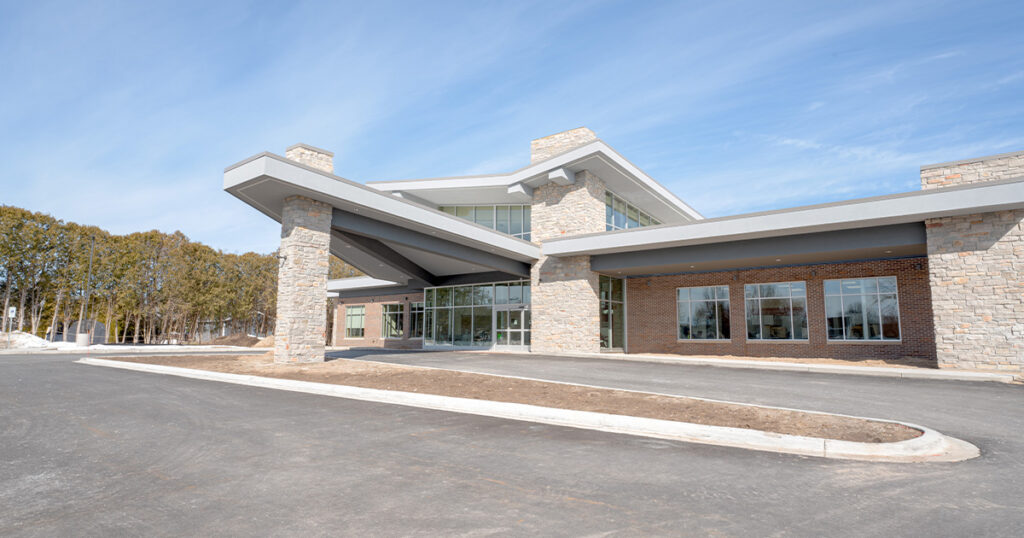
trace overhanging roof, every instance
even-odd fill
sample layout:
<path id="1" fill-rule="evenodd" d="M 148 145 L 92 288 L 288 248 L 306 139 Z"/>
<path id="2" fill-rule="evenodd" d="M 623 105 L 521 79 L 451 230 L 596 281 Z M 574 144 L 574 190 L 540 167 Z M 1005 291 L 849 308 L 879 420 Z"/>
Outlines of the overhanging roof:
<path id="1" fill-rule="evenodd" d="M 1005 180 L 868 198 L 703 220 L 685 224 L 656 226 L 554 239 L 544 243 L 544 255 L 559 256 L 596 255 L 621 253 L 821 232 L 857 229 L 918 222 L 933 218 L 1024 208 L 1024 177 Z"/>
<path id="2" fill-rule="evenodd" d="M 262 153 L 227 168 L 224 175 L 224 189 L 280 223 L 284 199 L 298 195 L 329 204 L 333 209 L 330 250 L 334 254 L 374 278 L 406 285 L 430 285 L 459 274 L 500 272 L 516 275 L 528 274 L 529 266 L 539 258 L 539 246 L 377 190 L 270 153 Z"/>
<path id="3" fill-rule="evenodd" d="M 366 182 L 368 186 L 387 192 L 412 196 L 435 205 L 449 205 L 462 203 L 527 202 L 529 190 L 552 181 L 550 171 L 563 170 L 569 175 L 586 169 L 603 179 L 610 190 L 663 222 L 677 223 L 703 219 L 701 215 L 671 192 L 601 140 L 596 140 L 587 144 L 512 172 L 501 174 L 407 180 Z"/>

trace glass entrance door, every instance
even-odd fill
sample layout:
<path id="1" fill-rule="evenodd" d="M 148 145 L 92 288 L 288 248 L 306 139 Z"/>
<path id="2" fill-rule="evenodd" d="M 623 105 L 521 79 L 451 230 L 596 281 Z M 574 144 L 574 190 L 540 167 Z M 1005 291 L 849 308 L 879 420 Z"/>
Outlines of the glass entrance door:
<path id="1" fill-rule="evenodd" d="M 624 351 L 625 345 L 625 280 L 600 275 L 599 280 L 600 314 L 600 342 L 602 350 L 611 351 Z"/>
<path id="2" fill-rule="evenodd" d="M 495 339 L 495 348 L 509 350 L 519 350 L 528 351 L 530 343 L 530 325 L 531 319 L 529 307 L 525 305 L 503 305 L 494 307 L 494 325 L 493 332 Z"/>

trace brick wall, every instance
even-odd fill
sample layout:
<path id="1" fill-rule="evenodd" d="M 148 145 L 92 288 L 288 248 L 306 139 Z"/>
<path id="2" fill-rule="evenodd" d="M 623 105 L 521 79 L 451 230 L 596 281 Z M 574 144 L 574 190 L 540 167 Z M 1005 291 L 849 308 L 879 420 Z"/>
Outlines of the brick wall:
<path id="1" fill-rule="evenodd" d="M 424 301 L 423 292 L 384 296 L 364 297 L 348 299 L 336 299 L 334 311 L 334 332 L 332 340 L 334 346 L 355 347 L 379 347 L 397 349 L 422 349 L 422 338 L 409 338 L 411 331 L 411 316 L 410 303 Z M 404 331 L 401 339 L 382 339 L 383 304 L 403 304 L 403 323 Z M 358 339 L 345 338 L 345 309 L 349 306 L 365 306 L 364 338 Z"/>
<path id="2" fill-rule="evenodd" d="M 939 367 L 962 368 L 1024 372 L 1024 238 L 1024 210 L 1016 210 L 926 220 L 927 241 Z M 1024 176 L 1024 151 L 921 168 L 921 188 L 927 189 L 1005 179 Z"/>
<path id="3" fill-rule="evenodd" d="M 631 353 L 672 353 L 688 355 L 728 355 L 762 357 L 828 358 L 851 360 L 873 359 L 898 360 L 905 357 L 936 359 L 927 257 L 917 258 L 771 268 L 633 278 L 627 279 L 627 351 Z M 896 275 L 901 327 L 901 342 L 828 342 L 827 337 L 824 300 L 823 280 Z M 809 339 L 805 342 L 748 342 L 746 338 L 744 284 L 781 282 L 806 281 L 807 289 Z M 676 287 L 728 285 L 730 297 L 730 342 L 712 342 L 695 340 L 677 341 Z"/>

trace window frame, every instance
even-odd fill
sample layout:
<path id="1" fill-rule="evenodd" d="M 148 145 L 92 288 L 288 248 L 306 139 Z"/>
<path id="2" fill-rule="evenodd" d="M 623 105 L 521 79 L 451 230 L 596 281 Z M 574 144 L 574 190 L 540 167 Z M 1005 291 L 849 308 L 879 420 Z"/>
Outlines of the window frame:
<path id="1" fill-rule="evenodd" d="M 532 216 L 532 204 L 497 203 L 495 204 L 451 204 L 438 206 L 438 210 L 445 213 L 506 235 L 531 242 L 532 232 L 531 220 Z M 488 208 L 490 212 L 490 225 L 482 224 L 477 221 L 477 209 Z M 508 220 L 504 223 L 507 231 L 499 230 L 498 208 L 504 208 Z M 513 214 L 517 214 L 519 231 L 514 234 L 512 229 Z M 469 215 L 459 215 L 463 213 Z"/>
<path id="2" fill-rule="evenodd" d="M 683 286 L 675 288 L 676 318 L 677 316 L 676 329 L 676 338 L 677 342 L 698 342 L 713 343 L 732 342 L 731 320 L 733 315 L 733 310 L 731 304 L 732 293 L 728 284 L 721 285 L 693 286 Z M 704 288 L 724 288 L 726 291 L 726 297 L 721 299 L 716 296 L 712 301 L 716 303 L 724 302 L 727 306 L 729 313 L 730 336 L 726 338 L 681 338 L 679 334 L 680 323 L 679 316 L 679 307 L 680 303 L 679 294 L 679 290 L 686 290 L 701 289 Z M 716 318 L 716 326 L 721 332 L 721 320 L 718 319 L 718 312 L 716 308 L 715 314 Z M 694 301 L 688 298 L 686 302 L 688 305 Z M 692 318 L 690 324 L 692 335 Z"/>
<path id="3" fill-rule="evenodd" d="M 901 344 L 903 335 L 902 322 L 899 279 L 897 275 L 881 275 L 865 277 L 853 277 L 822 280 L 822 295 L 824 310 L 825 338 L 827 344 L 866 344 L 870 345 Z M 843 319 L 843 339 L 831 338 L 828 333 L 828 297 L 839 297 L 841 301 L 843 297 L 854 297 L 854 295 L 843 295 L 842 290 L 842 280 L 866 280 L 868 279 L 875 280 L 876 286 L 875 297 L 879 298 L 883 295 L 894 295 L 896 300 L 897 326 L 900 336 L 896 339 L 884 339 L 884 333 L 880 333 L 881 337 L 877 340 L 867 339 L 850 339 L 846 338 L 845 313 L 845 306 L 843 307 L 841 319 Z M 895 290 L 892 294 L 878 292 L 877 281 L 884 278 L 893 278 L 895 285 Z M 840 295 L 828 294 L 826 290 L 827 282 L 840 282 Z M 879 299 L 879 326 L 881 330 L 881 303 Z M 863 292 L 860 296 L 864 296 Z"/>
<path id="4" fill-rule="evenodd" d="M 809 302 L 807 294 L 807 281 L 794 280 L 790 281 L 766 282 L 744 283 L 744 292 L 743 296 L 744 302 L 744 338 L 747 343 L 761 343 L 806 344 L 810 343 L 811 327 L 809 312 Z M 756 286 L 760 290 L 760 286 L 786 284 L 791 285 L 797 283 L 803 284 L 804 288 L 804 316 L 807 321 L 807 337 L 799 339 L 793 337 L 785 339 L 769 339 L 762 336 L 754 339 L 750 337 L 748 313 L 748 303 L 751 299 L 758 301 L 758 319 L 759 329 L 763 324 L 763 317 L 761 305 L 761 301 L 765 299 L 789 299 L 789 316 L 791 320 L 790 333 L 795 336 L 795 326 L 793 312 L 793 296 L 791 286 L 789 295 L 785 297 L 760 297 L 760 291 L 758 293 L 758 297 L 747 297 L 746 286 Z"/>
<path id="5" fill-rule="evenodd" d="M 345 305 L 345 326 L 344 339 L 365 339 L 366 337 L 365 333 L 366 329 L 365 325 L 366 315 L 366 305 Z M 353 319 L 358 316 L 362 319 L 361 327 L 358 328 L 362 333 L 358 336 L 352 336 L 349 332 L 353 329 L 350 325 L 350 319 Z M 353 311 L 357 309 L 361 312 L 357 315 L 350 311 Z"/>
<path id="6" fill-rule="evenodd" d="M 423 301 L 413 301 L 409 303 L 409 324 L 408 339 L 423 339 L 425 331 L 424 323 L 426 311 L 425 300 Z"/>
<path id="7" fill-rule="evenodd" d="M 403 303 L 382 303 L 381 306 L 381 335 L 382 339 L 395 340 L 404 339 L 406 333 L 404 324 L 405 310 Z M 398 336 L 388 335 L 388 317 L 398 315 L 397 320 Z M 392 311 L 392 307 L 397 307 L 397 312 Z"/>
<path id="8" fill-rule="evenodd" d="M 647 212 L 637 206 L 630 203 L 609 189 L 605 189 L 605 203 L 606 231 L 614 231 L 639 228 L 650 226 L 660 225 L 662 223 Z M 637 216 L 636 225 L 632 226 L 628 225 L 630 221 L 629 216 L 631 211 L 635 211 Z M 617 210 L 621 216 L 623 224 L 621 227 L 615 224 Z M 621 205 L 623 212 L 616 209 Z M 642 224 L 646 220 L 648 224 Z"/>

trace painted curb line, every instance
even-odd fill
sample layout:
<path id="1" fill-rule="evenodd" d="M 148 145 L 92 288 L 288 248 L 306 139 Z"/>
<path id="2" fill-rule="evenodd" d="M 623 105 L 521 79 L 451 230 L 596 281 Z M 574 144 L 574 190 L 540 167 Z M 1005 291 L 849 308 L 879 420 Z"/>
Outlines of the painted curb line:
<path id="1" fill-rule="evenodd" d="M 862 419 L 900 424 L 922 431 L 922 435 L 908 440 L 889 443 L 866 443 L 806 437 L 739 428 L 706 425 L 665 420 L 536 406 L 527 404 L 482 400 L 367 388 L 166 366 L 82 357 L 77 363 L 251 386 L 462 413 L 697 443 L 828 458 L 885 462 L 948 462 L 964 460 L 979 456 L 978 449 L 966 442 L 946 436 L 934 430 L 913 424 L 877 419 Z M 837 416 L 848 416 L 808 411 L 803 412 Z"/>
<path id="2" fill-rule="evenodd" d="M 1009 383 L 1016 383 L 1016 375 L 1008 373 L 980 372 L 945 370 L 934 370 L 861 366 L 855 366 L 764 361 L 686 357 L 665 357 L 649 355 L 635 355 L 600 353 L 549 353 L 550 356 L 576 358 L 593 358 L 609 360 L 707 366 L 731 368 L 838 374 L 917 379 L 960 381 L 979 381 Z"/>

